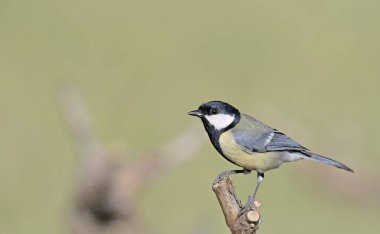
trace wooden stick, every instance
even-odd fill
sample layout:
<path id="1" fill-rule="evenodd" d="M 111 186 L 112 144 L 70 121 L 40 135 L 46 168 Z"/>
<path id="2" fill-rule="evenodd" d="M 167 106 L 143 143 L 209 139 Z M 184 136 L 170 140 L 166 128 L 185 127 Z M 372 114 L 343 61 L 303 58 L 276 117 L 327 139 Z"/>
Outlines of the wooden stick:
<path id="1" fill-rule="evenodd" d="M 230 230 L 232 234 L 255 234 L 259 227 L 261 220 L 260 215 L 257 209 L 258 202 L 254 203 L 252 208 L 246 211 L 245 212 L 240 200 L 236 195 L 232 181 L 227 177 L 223 177 L 221 178 L 217 177 L 217 179 L 213 182 L 212 187 L 213 190 L 216 195 L 225 218 L 226 223 Z"/>

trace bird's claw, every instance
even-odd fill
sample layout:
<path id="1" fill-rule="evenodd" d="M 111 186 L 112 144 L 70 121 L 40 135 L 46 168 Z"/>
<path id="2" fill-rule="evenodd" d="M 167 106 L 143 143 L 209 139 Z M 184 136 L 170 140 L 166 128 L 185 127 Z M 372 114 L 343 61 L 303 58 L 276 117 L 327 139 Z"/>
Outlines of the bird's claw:
<path id="1" fill-rule="evenodd" d="M 231 173 L 230 171 L 225 171 L 221 173 L 217 176 L 218 181 L 219 180 L 220 180 L 226 177 L 228 177 L 232 174 Z"/>
<path id="2" fill-rule="evenodd" d="M 251 211 L 251 207 L 244 206 L 240 211 L 238 215 L 238 217 L 239 217 L 243 215 L 249 211 L 250 209 Z"/>
<path id="3" fill-rule="evenodd" d="M 221 173 L 216 177 L 215 181 L 219 181 L 223 179 L 223 178 L 227 178 L 231 175 L 233 174 L 237 174 L 242 173 L 246 175 L 246 174 L 250 174 L 251 172 L 251 170 L 245 169 L 241 170 L 233 170 L 225 171 Z"/>
<path id="4" fill-rule="evenodd" d="M 213 183 L 213 184 L 217 183 L 222 180 L 222 179 L 227 178 L 232 174 L 231 171 L 225 171 L 221 173 L 216 177 L 216 178 Z"/>
<path id="5" fill-rule="evenodd" d="M 253 195 L 250 195 L 248 198 L 248 200 L 246 204 L 242 207 L 239 213 L 238 217 L 242 216 L 244 214 L 250 210 L 253 210 L 254 208 L 254 203 L 255 197 L 254 199 Z"/>

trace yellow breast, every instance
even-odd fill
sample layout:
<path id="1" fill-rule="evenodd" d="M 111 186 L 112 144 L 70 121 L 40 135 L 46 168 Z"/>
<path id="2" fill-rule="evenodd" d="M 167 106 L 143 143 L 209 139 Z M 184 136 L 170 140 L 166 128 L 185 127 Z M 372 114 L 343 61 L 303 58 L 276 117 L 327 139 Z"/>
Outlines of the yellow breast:
<path id="1" fill-rule="evenodd" d="M 230 160 L 236 164 L 246 169 L 255 170 L 265 171 L 279 167 L 282 163 L 281 156 L 279 152 L 255 153 L 249 153 L 241 149 L 241 147 L 237 144 L 233 138 L 232 134 L 228 131 L 223 133 L 222 133 L 219 139 L 219 143 L 224 155 Z"/>

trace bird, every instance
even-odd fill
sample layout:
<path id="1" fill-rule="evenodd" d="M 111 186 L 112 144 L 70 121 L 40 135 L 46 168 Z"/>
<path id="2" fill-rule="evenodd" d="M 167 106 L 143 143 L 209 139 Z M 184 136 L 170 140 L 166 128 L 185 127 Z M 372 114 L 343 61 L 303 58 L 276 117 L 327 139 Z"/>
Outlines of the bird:
<path id="1" fill-rule="evenodd" d="M 230 170 L 221 173 L 217 178 L 226 177 L 232 174 L 248 174 L 253 170 L 257 172 L 257 182 L 253 193 L 248 198 L 245 209 L 249 209 L 255 200 L 257 192 L 264 178 L 264 172 L 280 167 L 284 162 L 292 162 L 304 159 L 308 159 L 337 167 L 337 168 L 352 172 L 354 170 L 339 162 L 329 158 L 312 152 L 308 149 L 278 130 L 271 127 L 248 115 L 240 112 L 237 108 L 223 101 L 210 101 L 200 105 L 198 109 L 188 112 L 188 115 L 199 117 L 203 123 L 205 129 L 214 148 L 228 161 L 242 168 L 242 170 Z"/>

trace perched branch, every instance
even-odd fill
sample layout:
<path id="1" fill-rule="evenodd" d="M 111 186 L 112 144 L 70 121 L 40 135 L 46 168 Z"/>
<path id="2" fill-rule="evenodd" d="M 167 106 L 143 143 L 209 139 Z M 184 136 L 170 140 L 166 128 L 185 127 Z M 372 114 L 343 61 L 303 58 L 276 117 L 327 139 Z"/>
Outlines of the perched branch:
<path id="1" fill-rule="evenodd" d="M 261 222 L 260 215 L 256 209 L 261 205 L 255 200 L 254 206 L 249 210 L 245 211 L 242 205 L 235 192 L 234 187 L 232 181 L 227 177 L 218 178 L 213 182 L 212 188 L 217 197 L 225 218 L 227 226 L 230 228 L 232 234 L 254 234 L 258 230 L 260 222 Z"/>

